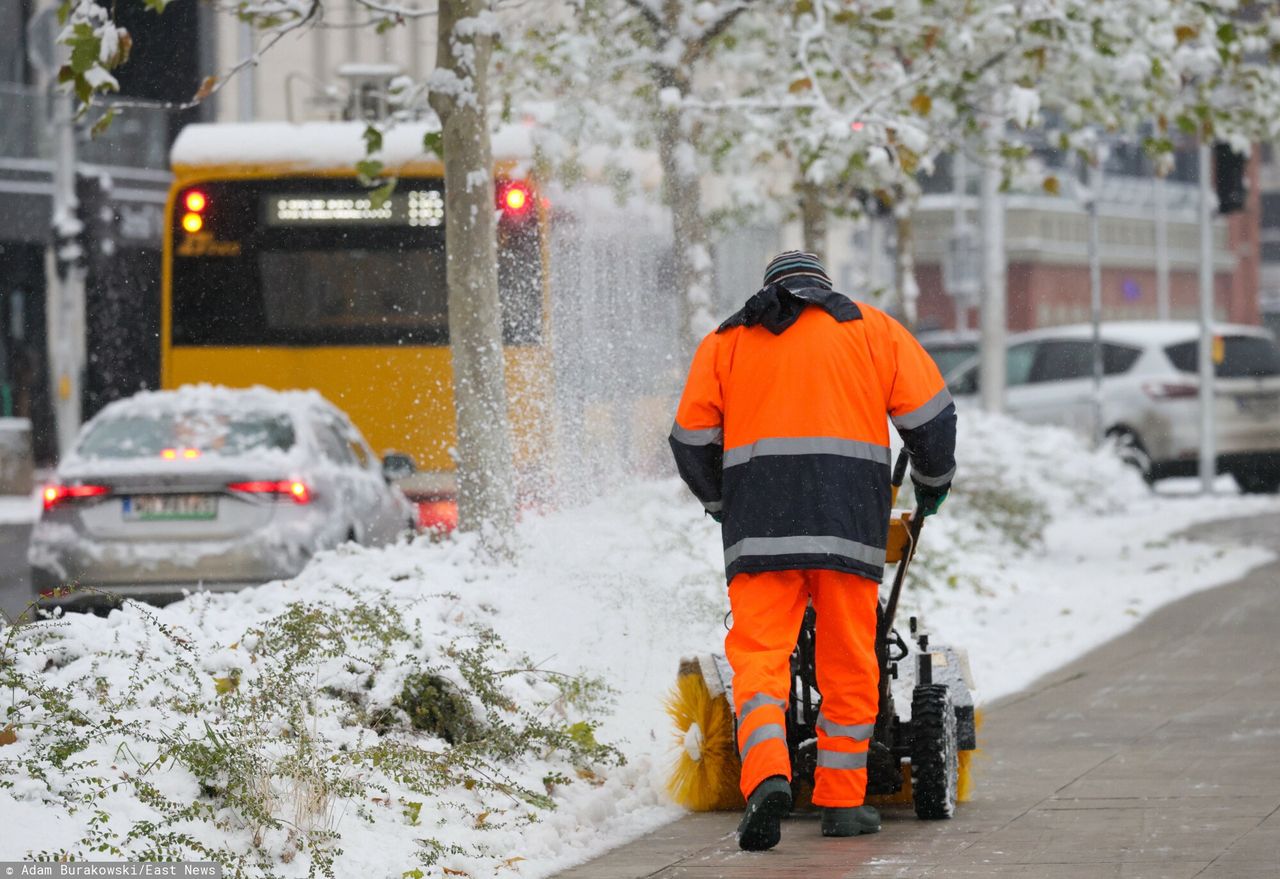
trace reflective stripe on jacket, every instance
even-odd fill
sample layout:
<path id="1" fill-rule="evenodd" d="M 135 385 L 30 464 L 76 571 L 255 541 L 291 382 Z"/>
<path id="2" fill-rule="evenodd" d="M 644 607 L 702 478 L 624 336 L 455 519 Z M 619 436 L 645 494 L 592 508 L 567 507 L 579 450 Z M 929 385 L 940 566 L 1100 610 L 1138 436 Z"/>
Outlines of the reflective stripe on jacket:
<path id="1" fill-rule="evenodd" d="M 793 322 L 777 333 L 761 325 L 745 326 L 730 321 L 703 340 L 695 354 L 670 438 L 679 473 L 697 498 L 722 521 L 727 578 L 741 572 L 817 568 L 846 571 L 879 580 L 883 574 L 890 505 L 890 417 L 909 451 L 915 484 L 947 489 L 954 474 L 955 407 L 933 360 L 905 328 L 876 308 L 861 304 L 833 313 L 825 306 L 807 305 Z"/>

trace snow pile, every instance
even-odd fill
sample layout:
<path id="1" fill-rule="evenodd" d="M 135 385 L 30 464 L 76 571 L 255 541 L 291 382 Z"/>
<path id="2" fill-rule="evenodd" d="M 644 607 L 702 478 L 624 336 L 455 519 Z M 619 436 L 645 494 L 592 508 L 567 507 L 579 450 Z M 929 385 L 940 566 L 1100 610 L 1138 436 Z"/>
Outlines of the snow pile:
<path id="1" fill-rule="evenodd" d="M 31 523 L 38 518 L 42 507 L 42 501 L 39 489 L 28 495 L 22 495 L 0 496 L 0 525 L 11 525 Z"/>
<path id="2" fill-rule="evenodd" d="M 1261 548 L 1212 546 L 1179 537 L 1204 521 L 1280 510 L 1276 498 L 1221 495 L 1211 499 L 1154 493 L 1110 451 L 1090 449 L 1077 434 L 966 409 L 961 412 L 957 456 L 960 463 L 954 490 L 939 515 L 929 520 L 900 614 L 921 614 L 937 640 L 968 648 L 980 701 L 990 701 L 1021 689 L 1093 647 L 1119 635 L 1157 607 L 1201 589 L 1232 581 L 1273 557 Z"/>
<path id="3" fill-rule="evenodd" d="M 0 822 L 7 828 L 4 857 L 56 857 L 213 858 L 246 875 L 404 875 L 494 875 L 527 859 L 539 865 L 577 857 L 584 840 L 594 841 L 595 825 L 658 802 L 613 748 L 598 742 L 592 721 L 610 696 L 602 681 L 565 674 L 509 648 L 491 628 L 497 611 L 473 597 L 430 588 L 445 582 L 461 587 L 483 575 L 470 545 L 430 546 L 379 551 L 335 551 L 294 580 L 230 595 L 200 595 L 162 610 L 131 604 L 105 618 L 78 615 L 7 630 L 0 648 L 0 683 L 11 696 L 2 723 L 10 740 L 0 752 Z"/>
<path id="4" fill-rule="evenodd" d="M 324 553 L 298 578 L 233 595 L 201 595 L 157 611 L 130 607 L 107 618 L 77 617 L 9 632 L 0 674 L 22 677 L 8 716 L 17 742 L 1 748 L 0 826 L 6 826 L 5 858 L 116 845 L 112 853 L 153 851 L 158 831 L 126 838 L 143 820 L 161 821 L 176 852 L 206 844 L 253 875 L 300 876 L 329 859 L 341 875 L 543 877 L 632 838 L 680 814 L 662 792 L 677 741 L 661 706 L 682 655 L 721 650 L 726 609 L 719 530 L 675 479 L 631 485 L 584 507 L 528 519 L 521 526 L 522 551 L 512 564 L 487 563 L 470 538 Z M 1259 550 L 1224 550 L 1171 537 L 1197 520 L 1278 507 L 1276 502 L 1155 497 L 1112 458 L 1088 450 L 1070 434 L 967 412 L 961 418 L 961 474 L 954 496 L 926 529 L 918 571 L 904 599 L 904 612 L 924 611 L 937 639 L 968 647 L 983 699 L 1012 691 L 1179 595 L 1232 579 L 1269 557 Z"/>

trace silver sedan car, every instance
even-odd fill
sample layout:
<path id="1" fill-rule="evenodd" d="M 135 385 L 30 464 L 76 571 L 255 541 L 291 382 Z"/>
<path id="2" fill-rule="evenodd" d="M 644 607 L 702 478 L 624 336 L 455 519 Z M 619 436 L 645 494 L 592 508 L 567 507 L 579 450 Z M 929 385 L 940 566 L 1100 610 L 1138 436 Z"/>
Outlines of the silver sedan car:
<path id="1" fill-rule="evenodd" d="M 1150 480 L 1195 474 L 1198 464 L 1199 437 L 1198 324 L 1184 321 L 1150 322 L 1109 322 L 1102 326 L 1103 367 L 1102 400 L 1103 429 L 1122 455 Z M 1261 327 L 1223 324 L 1216 327 L 1212 353 L 1215 364 L 1215 421 L 1219 471 L 1231 474 L 1244 492 L 1275 492 L 1280 489 L 1280 349 L 1271 333 Z M 1041 329 L 1009 337 L 1006 355 L 1007 378 L 1006 407 L 1010 415 L 1029 422 L 1063 425 L 1088 435 L 1094 427 L 1092 328 L 1087 324 Z M 978 394 L 978 362 L 972 358 L 947 376 L 949 386 L 958 400 Z"/>
<path id="2" fill-rule="evenodd" d="M 32 533 L 28 557 L 41 607 L 98 605 L 123 595 L 162 604 L 197 589 L 225 591 L 297 574 L 316 551 L 350 541 L 371 545 L 386 544 L 415 526 L 414 511 L 381 463 L 345 414 L 314 392 L 278 392 L 260 388 L 243 390 L 200 386 L 143 394 L 111 404 L 84 426 L 72 453 L 65 457 L 43 494 L 43 512 Z M 396 456 L 395 468 L 404 468 L 404 456 Z"/>

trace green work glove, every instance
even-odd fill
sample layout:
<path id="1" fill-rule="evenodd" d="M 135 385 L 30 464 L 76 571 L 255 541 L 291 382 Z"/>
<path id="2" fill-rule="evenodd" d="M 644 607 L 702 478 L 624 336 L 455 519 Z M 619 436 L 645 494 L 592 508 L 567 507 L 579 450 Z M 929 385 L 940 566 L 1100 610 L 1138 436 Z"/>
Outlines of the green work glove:
<path id="1" fill-rule="evenodd" d="M 949 487 L 937 488 L 922 485 L 914 484 L 914 489 L 918 512 L 922 519 L 930 516 L 938 512 L 949 493 Z"/>

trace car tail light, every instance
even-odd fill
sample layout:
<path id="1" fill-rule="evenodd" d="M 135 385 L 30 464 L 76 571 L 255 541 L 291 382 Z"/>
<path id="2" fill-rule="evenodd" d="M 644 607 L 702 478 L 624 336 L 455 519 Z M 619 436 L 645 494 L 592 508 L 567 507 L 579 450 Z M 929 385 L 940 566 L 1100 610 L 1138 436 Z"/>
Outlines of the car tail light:
<path id="1" fill-rule="evenodd" d="M 458 521 L 458 510 L 456 501 L 448 499 L 434 499 L 418 502 L 418 522 L 420 529 L 448 533 L 456 529 Z"/>
<path id="2" fill-rule="evenodd" d="M 65 502 L 105 496 L 110 493 L 110 488 L 102 485 L 47 485 L 42 491 L 43 508 L 48 511 Z"/>
<path id="3" fill-rule="evenodd" d="M 299 504 L 308 504 L 312 498 L 311 488 L 305 482 L 298 480 L 256 480 L 231 483 L 227 484 L 227 489 L 234 492 L 254 494 L 268 494 L 280 497 L 287 497 Z"/>
<path id="4" fill-rule="evenodd" d="M 1153 381 L 1142 384 L 1143 391 L 1150 397 L 1155 400 L 1187 399 L 1197 397 L 1199 393 L 1199 386 L 1197 382 L 1181 381 Z"/>

